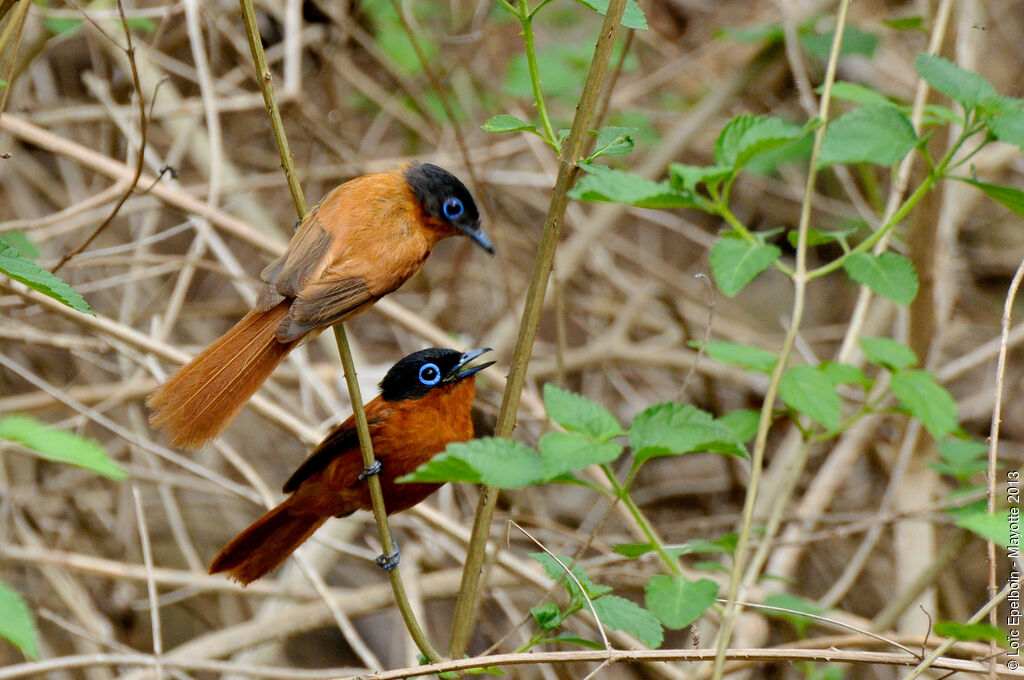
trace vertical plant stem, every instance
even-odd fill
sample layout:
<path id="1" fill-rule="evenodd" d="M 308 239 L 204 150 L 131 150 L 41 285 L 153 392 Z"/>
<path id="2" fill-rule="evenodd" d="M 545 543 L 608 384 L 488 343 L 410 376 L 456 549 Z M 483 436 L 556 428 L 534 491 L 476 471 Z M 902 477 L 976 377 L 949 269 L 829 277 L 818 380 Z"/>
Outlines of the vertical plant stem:
<path id="1" fill-rule="evenodd" d="M 540 317 L 568 200 L 568 193 L 574 179 L 586 132 L 600 94 L 625 5 L 625 0 L 610 0 L 569 135 L 558 157 L 559 170 L 548 211 L 519 329 L 517 340 L 495 430 L 495 437 L 509 437 L 513 430 Z M 498 491 L 491 487 L 482 487 L 456 606 L 449 652 L 450 658 L 461 658 L 467 647 L 484 557 Z"/>
<path id="2" fill-rule="evenodd" d="M 11 89 L 15 58 L 21 41 L 23 29 L 31 3 L 27 0 L 21 0 L 5 24 L 3 20 L 3 15 L 0 15 L 0 81 L 4 81 L 0 86 L 0 116 L 3 113 L 8 95 Z M 10 5 L 5 10 L 9 10 Z"/>
<path id="3" fill-rule="evenodd" d="M 240 0 L 243 19 L 259 82 L 281 158 L 282 164 L 299 218 L 306 217 L 306 202 L 296 173 L 273 88 L 271 74 L 266 61 L 254 15 L 252 0 Z M 360 447 L 365 469 L 374 466 L 375 458 L 352 355 L 343 324 L 338 322 L 333 327 L 356 425 Z M 439 662 L 441 657 L 429 642 L 418 623 L 407 596 L 397 567 L 389 571 L 389 578 L 396 601 L 410 635 L 421 652 L 432 662 Z M 392 554 L 394 547 L 379 479 L 377 475 L 369 475 L 367 479 L 375 520 L 384 554 Z"/>
<path id="4" fill-rule="evenodd" d="M 557 138 L 555 134 L 546 109 L 541 88 L 541 83 L 536 54 L 536 49 L 532 24 L 533 17 L 528 8 L 527 0 L 519 0 L 518 16 L 521 22 L 528 68 L 536 107 L 548 142 L 557 150 Z"/>
<path id="5" fill-rule="evenodd" d="M 354 364 L 343 324 L 339 323 L 333 326 L 345 377 L 353 407 L 353 411 L 364 467 L 369 468 L 374 465 L 375 460 L 365 412 L 363 407 Z M 425 656 L 433 663 L 441 661 L 440 655 L 433 647 L 418 623 L 404 588 L 398 567 L 387 571 L 395 599 L 407 628 L 416 645 Z M 374 516 L 383 553 L 389 555 L 396 550 L 388 523 L 379 475 L 369 475 L 366 479 L 370 493 Z"/>
<path id="6" fill-rule="evenodd" d="M 303 192 L 294 167 L 294 160 L 291 154 L 279 108 L 274 93 L 271 71 L 266 60 L 255 16 L 252 0 L 239 0 L 247 37 L 255 68 L 257 77 L 280 156 L 287 183 L 300 220 L 307 213 L 307 207 Z"/>
<path id="7" fill-rule="evenodd" d="M 754 511 L 774 405 L 780 382 L 793 347 L 803 314 L 808 280 L 806 261 L 807 239 L 816 180 L 816 166 L 822 142 L 827 127 L 831 93 L 850 0 L 840 0 L 835 29 L 819 110 L 822 125 L 816 130 L 800 217 L 794 274 L 794 299 L 790 324 L 763 402 L 751 463 L 751 471 L 729 585 L 729 591 L 717 640 L 716 654 L 712 671 L 712 680 L 720 680 L 724 671 L 725 654 L 740 609 L 737 602 L 742 596 L 741 588 Z"/>

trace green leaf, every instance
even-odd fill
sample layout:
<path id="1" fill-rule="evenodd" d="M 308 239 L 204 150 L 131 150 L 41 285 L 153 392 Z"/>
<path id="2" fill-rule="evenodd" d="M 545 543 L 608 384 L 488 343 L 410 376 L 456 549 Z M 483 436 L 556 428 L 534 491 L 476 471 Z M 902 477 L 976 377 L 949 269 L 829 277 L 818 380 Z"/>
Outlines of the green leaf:
<path id="1" fill-rule="evenodd" d="M 1021 108 L 1020 100 L 1012 99 L 1013 107 L 1002 113 L 986 120 L 985 124 L 995 137 L 1001 141 L 1015 145 L 1019 148 L 1024 149 L 1024 112 Z M 1010 98 L 1001 98 L 1005 100 Z"/>
<path id="2" fill-rule="evenodd" d="M 27 605 L 19 593 L 0 581 L 0 636 L 6 639 L 30 659 L 38 659 L 37 632 L 33 618 Z"/>
<path id="3" fill-rule="evenodd" d="M 565 631 L 555 636 L 546 638 L 541 642 L 548 643 L 575 644 L 588 648 L 600 650 L 606 649 L 603 644 L 591 640 L 587 640 L 571 632 Z"/>
<path id="4" fill-rule="evenodd" d="M 710 341 L 705 344 L 704 350 L 708 356 L 718 361 L 729 365 L 733 365 L 759 372 L 770 374 L 774 369 L 777 359 L 775 354 L 763 349 L 748 345 L 723 341 Z"/>
<path id="5" fill-rule="evenodd" d="M 554 479 L 566 473 L 593 465 L 607 463 L 615 460 L 621 455 L 623 446 L 615 442 L 596 443 L 575 432 L 551 432 L 542 436 L 538 444 L 541 455 L 545 481 Z"/>
<path id="6" fill-rule="evenodd" d="M 972 641 L 995 642 L 1005 648 L 1010 648 L 1010 644 L 1004 631 L 999 628 L 988 623 L 977 623 L 973 624 L 950 621 L 940 621 L 934 625 L 934 630 L 937 635 L 964 641 Z"/>
<path id="7" fill-rule="evenodd" d="M 558 560 L 544 552 L 535 552 L 528 555 L 543 566 L 549 577 L 567 588 L 570 597 L 582 604 L 583 600 L 579 588 L 574 580 L 568 576 L 558 561 L 566 565 L 582 586 L 588 598 L 592 601 L 611 592 L 613 588 L 594 583 L 579 565 L 574 564 L 572 558 L 562 555 L 558 555 Z"/>
<path id="8" fill-rule="evenodd" d="M 892 339 L 883 337 L 879 338 L 862 338 L 857 342 L 869 362 L 883 367 L 891 371 L 904 369 L 918 364 L 918 357 L 909 347 Z"/>
<path id="9" fill-rule="evenodd" d="M 551 383 L 546 383 L 543 390 L 544 403 L 548 417 L 569 431 L 578 432 L 598 441 L 605 441 L 624 433 L 618 421 L 605 407 L 582 396 L 561 388 Z"/>
<path id="10" fill-rule="evenodd" d="M 635 144 L 632 134 L 636 132 L 636 128 L 613 126 L 606 126 L 596 133 L 595 149 L 587 159 L 588 162 L 602 156 L 626 156 L 634 150 Z"/>
<path id="11" fill-rule="evenodd" d="M 717 166 L 735 167 L 742 147 L 741 141 L 746 133 L 760 124 L 767 117 L 753 114 L 742 114 L 733 118 L 724 126 L 717 139 L 714 150 L 714 159 Z"/>
<path id="12" fill-rule="evenodd" d="M 501 488 L 520 488 L 541 482 L 545 479 L 542 458 L 537 453 L 513 440 L 487 437 L 474 439 L 468 442 L 449 444 L 445 451 L 435 456 L 412 473 L 398 478 L 399 482 L 423 482 L 438 483 L 450 481 L 455 482 L 478 483 Z"/>
<path id="13" fill-rule="evenodd" d="M 692 192 L 698 184 L 703 183 L 709 186 L 716 186 L 736 171 L 732 166 L 692 166 L 674 162 L 669 164 L 670 180 L 671 184 L 674 188 Z"/>
<path id="14" fill-rule="evenodd" d="M 949 439 L 939 443 L 937 451 L 941 460 L 929 463 L 929 467 L 942 474 L 947 474 L 956 478 L 963 484 L 967 482 L 971 476 L 988 469 L 987 457 L 988 447 L 985 443 L 973 440 Z"/>
<path id="15" fill-rule="evenodd" d="M 15 230 L 6 232 L 0 233 L 0 244 L 5 243 L 11 247 L 17 249 L 22 256 L 33 260 L 37 259 L 40 254 L 39 250 L 31 240 L 21 231 Z"/>
<path id="16" fill-rule="evenodd" d="M 680 545 L 663 547 L 664 552 L 671 557 L 677 558 L 684 555 L 693 554 L 721 554 L 733 556 L 738 539 L 738 535 L 734 533 L 724 535 L 713 541 L 702 539 L 693 539 Z M 613 547 L 614 551 L 629 558 L 634 559 L 655 550 L 655 546 L 651 543 L 633 543 L 631 544 L 619 544 Z"/>
<path id="17" fill-rule="evenodd" d="M 651 458 L 706 450 L 707 446 L 714 442 L 730 441 L 733 435 L 731 430 L 715 422 L 710 414 L 690 405 L 677 402 L 665 402 L 648 408 L 636 416 L 630 425 L 629 438 L 635 460 L 634 465 L 638 465 Z"/>
<path id="18" fill-rule="evenodd" d="M 651 612 L 629 600 L 615 595 L 606 595 L 593 601 L 594 608 L 602 624 L 608 628 L 624 631 L 634 636 L 649 648 L 655 649 L 661 646 L 663 639 L 663 630 L 658 618 Z"/>
<path id="19" fill-rule="evenodd" d="M 889 166 L 903 159 L 919 142 L 912 125 L 905 114 L 896 108 L 888 105 L 872 105 L 859 107 L 841 116 L 830 124 L 825 134 L 818 160 L 818 169 L 836 164 L 869 163 L 884 166 Z"/>
<path id="20" fill-rule="evenodd" d="M 1024 216 L 1024 192 L 1018 189 L 1012 187 L 985 183 L 965 178 L 957 178 L 976 187 L 992 198 L 1019 215 Z"/>
<path id="21" fill-rule="evenodd" d="M 727 428 L 732 434 L 734 443 L 744 444 L 753 439 L 756 434 L 759 423 L 760 415 L 758 411 L 747 409 L 736 409 L 715 420 L 715 422 Z"/>
<path id="22" fill-rule="evenodd" d="M 832 91 L 832 97 L 837 99 L 849 101 L 861 105 L 874 105 L 895 106 L 895 104 L 877 90 L 858 84 L 845 81 L 837 81 L 833 84 Z M 820 86 L 814 90 L 816 93 L 821 94 L 824 86 Z"/>
<path id="23" fill-rule="evenodd" d="M 862 30 L 852 26 L 847 26 L 844 30 L 840 50 L 840 56 L 858 55 L 872 57 L 877 47 L 878 37 L 874 34 Z M 803 32 L 799 35 L 801 45 L 808 54 L 818 59 L 825 60 L 829 57 L 834 37 L 834 30 L 819 34 Z"/>
<path id="24" fill-rule="evenodd" d="M 885 252 L 879 255 L 864 253 L 853 253 L 843 262 L 843 267 L 852 280 L 859 284 L 868 286 L 872 291 L 901 305 L 908 305 L 915 298 L 918 291 L 918 277 L 910 260 L 903 256 L 892 252 Z"/>
<path id="25" fill-rule="evenodd" d="M 488 119 L 481 127 L 484 131 L 492 133 L 503 133 L 521 131 L 537 132 L 537 127 L 518 118 L 509 114 L 498 114 Z"/>
<path id="26" fill-rule="evenodd" d="M 94 315 L 88 304 L 81 295 L 61 279 L 40 267 L 29 259 L 22 257 L 18 250 L 6 244 L 0 243 L 0 272 L 54 299 L 79 312 Z"/>
<path id="27" fill-rule="evenodd" d="M 793 594 L 781 592 L 769 595 L 765 598 L 763 603 L 768 606 L 791 610 L 819 616 L 825 615 L 826 610 L 811 601 Z M 792 624 L 801 638 L 805 637 L 807 629 L 814 621 L 797 613 L 763 610 L 766 615 L 786 620 Z"/>
<path id="28" fill-rule="evenodd" d="M 581 164 L 580 168 L 586 172 L 569 194 L 571 198 L 582 201 L 619 203 L 638 207 L 662 209 L 684 207 L 701 209 L 700 205 L 692 194 L 674 188 L 667 182 L 655 182 L 631 173 L 615 170 L 598 164 Z"/>
<path id="29" fill-rule="evenodd" d="M 965 513 L 958 516 L 955 522 L 957 526 L 971 531 L 986 540 L 990 540 L 1005 549 L 1009 546 L 1011 537 L 1010 524 L 1010 510 L 990 514 L 985 511 Z"/>
<path id="30" fill-rule="evenodd" d="M 719 588 L 717 583 L 709 579 L 701 579 L 697 581 L 691 581 L 682 576 L 674 578 L 663 573 L 650 578 L 645 589 L 645 598 L 646 606 L 667 628 L 677 630 L 688 626 L 697 620 L 714 604 Z"/>
<path id="31" fill-rule="evenodd" d="M 805 414 L 829 431 L 838 428 L 841 411 L 841 401 L 831 380 L 825 373 L 810 365 L 795 365 L 786 370 L 781 379 L 779 386 L 779 395 L 786 404 L 795 411 Z"/>
<path id="32" fill-rule="evenodd" d="M 832 242 L 837 239 L 830 234 L 814 228 L 809 228 L 807 234 L 806 243 L 807 247 L 813 247 Z M 799 230 L 791 230 L 786 233 L 787 240 L 791 247 L 797 248 L 799 244 Z"/>
<path id="33" fill-rule="evenodd" d="M 934 438 L 941 439 L 958 429 L 956 402 L 947 390 L 938 384 L 931 373 L 918 370 L 904 370 L 893 374 L 891 388 L 902 406 L 921 421 Z"/>
<path id="34" fill-rule="evenodd" d="M 646 18 L 642 10 L 635 0 L 628 0 L 621 19 L 621 24 L 628 28 L 646 30 L 648 26 Z M 610 0 L 576 0 L 602 16 L 606 14 Z"/>
<path id="35" fill-rule="evenodd" d="M 126 23 L 130 29 L 145 33 L 153 33 L 156 31 L 157 25 L 155 21 L 147 17 L 128 17 Z"/>
<path id="36" fill-rule="evenodd" d="M 976 72 L 963 69 L 943 57 L 921 53 L 914 62 L 916 71 L 931 87 L 958 102 L 966 109 L 970 110 L 986 99 L 998 96 L 991 84 Z"/>
<path id="37" fill-rule="evenodd" d="M 127 473 L 111 459 L 104 448 L 94 440 L 78 436 L 62 430 L 53 429 L 28 416 L 15 415 L 0 418 L 0 438 L 18 442 L 44 459 L 74 465 L 91 471 L 102 476 L 117 480 L 126 479 Z"/>
<path id="38" fill-rule="evenodd" d="M 848 384 L 858 384 L 869 388 L 873 383 L 863 372 L 861 369 L 850 364 L 829 361 L 825 361 L 818 367 L 829 379 L 833 385 Z"/>
<path id="39" fill-rule="evenodd" d="M 80 19 L 57 17 L 47 17 L 42 21 L 46 29 L 55 35 L 60 35 L 71 32 L 79 27 L 83 23 Z"/>
<path id="40" fill-rule="evenodd" d="M 962 116 L 958 114 L 948 107 L 936 104 L 929 104 L 925 106 L 925 116 L 922 120 L 923 125 L 930 126 L 940 125 L 944 123 L 955 125 L 962 125 Z"/>
<path id="41" fill-rule="evenodd" d="M 885 20 L 882 20 L 882 24 L 894 30 L 910 30 L 922 32 L 927 32 L 927 28 L 923 17 L 918 15 Z"/>
<path id="42" fill-rule="evenodd" d="M 552 630 L 558 627 L 561 623 L 564 617 L 562 612 L 556 603 L 552 602 L 546 602 L 541 605 L 531 608 L 530 611 L 540 629 L 546 631 Z"/>
<path id="43" fill-rule="evenodd" d="M 777 246 L 750 242 L 725 233 L 714 245 L 710 254 L 710 262 L 713 275 L 720 290 L 728 297 L 733 297 L 738 293 L 758 275 L 774 263 L 783 254 Z"/>
<path id="44" fill-rule="evenodd" d="M 733 161 L 734 167 L 738 168 L 744 166 L 755 157 L 789 143 L 801 137 L 805 131 L 802 127 L 785 121 L 780 118 L 765 116 L 755 116 L 750 125 L 746 128 L 735 142 L 735 157 Z"/>

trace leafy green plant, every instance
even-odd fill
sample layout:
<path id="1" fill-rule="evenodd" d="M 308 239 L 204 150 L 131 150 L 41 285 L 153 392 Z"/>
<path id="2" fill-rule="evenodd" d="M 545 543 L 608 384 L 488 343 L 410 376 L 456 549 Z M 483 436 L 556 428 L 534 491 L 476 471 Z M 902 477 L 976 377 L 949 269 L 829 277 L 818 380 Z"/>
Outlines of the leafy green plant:
<path id="1" fill-rule="evenodd" d="M 0 418 L 0 439 L 16 442 L 32 453 L 46 460 L 74 465 L 115 480 L 124 480 L 127 476 L 125 471 L 111 459 L 105 450 L 95 441 L 48 427 L 28 416 L 14 415 Z M 31 613 L 26 603 L 17 592 L 0 581 L 0 636 L 13 644 L 29 658 L 38 658 L 37 633 Z"/>
<path id="2" fill-rule="evenodd" d="M 0 439 L 17 442 L 34 454 L 43 459 L 73 465 L 112 479 L 120 481 L 127 477 L 126 472 L 110 458 L 108 453 L 94 440 L 77 436 L 68 432 L 51 428 L 27 416 L 13 415 L 0 418 Z"/>
<path id="3" fill-rule="evenodd" d="M 809 281 L 842 269 L 854 281 L 899 304 L 908 305 L 916 295 L 919 281 L 909 259 L 895 252 L 871 253 L 871 248 L 889 233 L 940 179 L 968 182 L 1015 212 L 1024 215 L 1024 193 L 1018 189 L 985 183 L 961 172 L 976 153 L 996 139 L 1024 148 L 1024 102 L 1000 95 L 979 74 L 962 69 L 942 57 L 921 54 L 916 61 L 916 70 L 931 86 L 960 104 L 960 111 L 933 104 L 920 138 L 909 121 L 908 108 L 860 85 L 837 83 L 835 96 L 859 104 L 827 126 L 817 164 L 818 170 L 837 165 L 864 164 L 889 167 L 913 152 L 920 153 L 930 172 L 885 224 L 852 246 L 851 233 L 815 229 L 809 247 L 835 242 L 842 246 L 843 254 L 807 273 Z M 714 149 L 714 164 L 706 167 L 672 163 L 667 181 L 657 182 L 603 166 L 584 167 L 587 172 L 571 193 L 577 200 L 614 202 L 649 208 L 690 208 L 716 215 L 730 225 L 711 250 L 711 271 L 721 291 L 732 298 L 770 266 L 791 277 L 793 269 L 782 261 L 782 249 L 768 242 L 780 232 L 753 232 L 736 218 L 728 206 L 731 189 L 741 170 L 762 155 L 798 141 L 820 124 L 815 118 L 800 126 L 775 117 L 744 114 L 733 119 L 722 129 Z M 925 143 L 936 128 L 954 121 L 963 130 L 941 158 L 931 158 Z"/>
<path id="4" fill-rule="evenodd" d="M 37 643 L 38 635 L 32 615 L 26 603 L 19 593 L 0 581 L 0 636 L 7 640 L 16 647 L 28 658 L 35 659 L 39 656 Z"/>
<path id="5" fill-rule="evenodd" d="M 979 150 L 997 140 L 1024 148 L 1024 106 L 1020 100 L 1001 96 L 980 76 L 935 55 L 919 55 L 915 67 L 922 80 L 954 102 L 951 106 L 929 105 L 916 129 L 910 106 L 862 85 L 834 81 L 835 59 L 841 54 L 873 55 L 878 36 L 846 25 L 842 11 L 835 30 L 821 32 L 813 21 L 797 28 L 799 44 L 812 58 L 831 58 L 820 116 L 798 121 L 744 113 L 726 123 L 716 141 L 711 165 L 671 164 L 664 180 L 652 180 L 624 169 L 621 162 L 599 159 L 627 155 L 636 145 L 635 128 L 593 130 L 593 150 L 570 159 L 582 173 L 569 195 L 574 199 L 656 209 L 695 209 L 720 219 L 727 225 L 710 251 L 710 269 L 718 288 L 729 298 L 739 294 L 769 267 L 792 279 L 800 301 L 807 283 L 840 272 L 850 281 L 900 305 L 911 305 L 921 287 L 912 260 L 887 246 L 894 230 L 940 180 L 967 182 L 1019 214 L 1024 214 L 1024 191 L 979 181 L 969 163 Z M 949 442 L 962 441 L 955 401 L 934 375 L 918 367 L 918 357 L 906 346 L 888 338 L 862 338 L 859 345 L 870 367 L 835 361 L 788 365 L 803 302 L 794 304 L 793 324 L 780 353 L 726 342 L 710 342 L 703 348 L 711 359 L 772 376 L 763 412 L 733 412 L 718 418 L 687 404 L 661 403 L 642 412 L 624 430 L 604 407 L 546 385 L 545 402 L 549 418 L 567 431 L 546 433 L 533 449 L 506 439 L 482 440 L 452 447 L 409 477 L 408 481 L 471 481 L 507 488 L 547 483 L 580 484 L 625 504 L 651 541 L 615 547 L 626 558 L 657 552 L 667 572 L 649 578 L 645 605 L 668 628 L 679 628 L 695 620 L 713 604 L 718 588 L 711 580 L 689 581 L 680 573 L 679 560 L 695 546 L 661 546 L 628 493 L 637 470 L 652 458 L 702 451 L 746 456 L 745 444 L 756 435 L 752 478 L 734 554 L 730 590 L 713 677 L 720 677 L 723 652 L 729 637 L 768 428 L 780 418 L 792 423 L 803 433 L 804 448 L 834 439 L 865 415 L 891 413 L 915 418 L 940 444 L 941 465 L 958 478 L 984 468 L 975 448 L 968 452 Z M 800 228 L 756 231 L 733 212 L 730 195 L 742 174 L 771 172 L 782 162 L 802 161 L 810 175 L 807 202 L 813 194 L 813 175 L 841 165 L 852 166 L 863 176 L 870 199 L 880 207 L 874 173 L 893 168 L 913 153 L 920 157 L 927 173 L 875 227 L 864 221 L 809 226 L 809 209 L 802 215 Z M 487 132 L 537 134 L 555 153 L 562 153 L 565 136 L 555 130 L 546 109 L 532 22 L 546 1 L 531 10 L 524 1 L 500 3 L 522 23 L 526 50 L 524 85 L 528 76 L 537 112 L 536 122 L 501 113 L 483 124 Z M 959 514 L 957 524 L 999 541 L 1007 523 L 1001 514 Z M 781 24 L 729 35 L 737 40 L 782 42 L 787 36 Z M 934 133 L 952 128 L 958 132 L 941 156 L 933 157 L 928 144 Z M 555 625 L 565 611 L 548 602 L 534 613 L 538 626 Z M 599 465 L 611 488 L 594 485 L 574 473 L 587 465 Z M 834 666 L 807 666 L 808 677 L 831 677 L 838 672 Z M 610 466 L 624 449 L 616 440 L 628 437 L 630 464 Z M 832 118 L 827 105 L 831 97 L 844 102 L 845 112 Z M 812 248 L 822 263 L 808 270 L 804 256 Z M 920 19 L 894 25 L 896 29 L 920 30 Z M 801 601 L 786 609 L 812 611 L 814 605 Z M 807 618 L 792 618 L 801 635 Z M 785 255 L 787 246 L 798 251 L 794 262 Z"/>
<path id="6" fill-rule="evenodd" d="M 646 607 L 661 625 L 674 629 L 686 627 L 699 618 L 715 601 L 719 585 L 708 579 L 691 580 L 683 576 L 677 559 L 687 553 L 727 553 L 727 543 L 696 542 L 676 549 L 662 545 L 630 495 L 630 488 L 642 466 L 655 458 L 705 452 L 747 458 L 745 446 L 754 433 L 756 415 L 748 411 L 738 411 L 721 419 L 690 405 L 674 402 L 659 403 L 637 414 L 626 431 L 606 408 L 580 395 L 549 384 L 544 387 L 544 403 L 549 418 L 566 431 L 549 432 L 541 437 L 535 450 L 509 439 L 481 438 L 453 445 L 399 481 L 408 482 L 462 481 L 502 488 L 516 488 L 549 483 L 564 483 L 580 485 L 625 504 L 648 537 L 649 543 L 617 546 L 617 552 L 633 559 L 651 551 L 659 555 L 669 573 L 652 576 L 645 588 Z M 653 639 L 647 621 L 621 598 L 605 599 L 606 590 L 582 591 L 612 613 L 614 620 L 637 626 L 624 628 L 643 640 Z M 569 583 L 570 606 L 556 610 L 547 605 L 534 616 L 540 630 L 532 644 L 553 641 L 550 634 L 571 614 L 585 607 L 583 593 Z M 592 483 L 573 473 L 597 464 L 606 476 L 610 488 Z M 616 440 L 626 436 L 630 445 L 631 461 L 621 478 L 609 465 L 621 457 L 625 447 Z M 537 558 L 555 579 L 559 573 L 544 556 Z M 576 574 L 583 583 L 585 574 Z"/>
<path id="7" fill-rule="evenodd" d="M 81 295 L 63 280 L 47 271 L 31 260 L 23 256 L 20 251 L 4 239 L 0 238 L 0 272 L 15 280 L 20 282 L 80 312 L 93 315 L 91 308 Z"/>

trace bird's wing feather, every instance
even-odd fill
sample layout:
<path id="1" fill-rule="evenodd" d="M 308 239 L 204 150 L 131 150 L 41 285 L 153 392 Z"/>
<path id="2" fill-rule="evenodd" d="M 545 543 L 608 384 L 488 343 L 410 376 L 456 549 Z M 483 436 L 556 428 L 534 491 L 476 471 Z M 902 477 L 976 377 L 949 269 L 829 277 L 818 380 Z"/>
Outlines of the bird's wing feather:
<path id="1" fill-rule="evenodd" d="M 261 274 L 261 279 L 269 284 L 280 294 L 287 297 L 295 297 L 310 279 L 316 277 L 325 266 L 328 252 L 335 236 L 323 228 L 318 218 L 318 209 L 314 209 L 302 223 L 284 253 L 276 260 L 265 268 Z"/>
<path id="2" fill-rule="evenodd" d="M 291 310 L 291 320 L 300 326 L 313 327 L 329 325 L 350 315 L 356 310 L 377 300 L 380 296 L 372 293 L 365 279 L 359 276 L 339 277 L 328 271 L 321 279 L 306 286 L 296 297 Z"/>
<path id="3" fill-rule="evenodd" d="M 326 468 L 330 462 L 342 456 L 360 456 L 358 436 L 353 417 L 350 418 L 333 430 L 300 465 L 285 483 L 282 489 L 284 493 L 293 493 L 310 477 Z M 368 415 L 368 424 L 372 429 L 381 422 L 379 417 L 371 419 Z M 355 467 L 362 468 L 360 464 Z"/>

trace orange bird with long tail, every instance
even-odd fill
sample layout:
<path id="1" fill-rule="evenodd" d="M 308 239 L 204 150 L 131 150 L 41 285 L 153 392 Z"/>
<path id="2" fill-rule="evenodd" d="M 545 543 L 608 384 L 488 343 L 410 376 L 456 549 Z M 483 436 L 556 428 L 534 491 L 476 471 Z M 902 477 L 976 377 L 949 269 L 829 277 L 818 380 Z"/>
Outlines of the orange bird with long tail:
<path id="1" fill-rule="evenodd" d="M 302 221 L 285 252 L 261 272 L 264 284 L 253 310 L 213 344 L 168 379 L 147 399 L 152 427 L 166 431 L 175 447 L 197 448 L 219 434 L 289 352 L 305 338 L 361 312 L 398 287 L 419 270 L 437 242 L 449 236 L 465 235 L 491 254 L 494 248 L 481 226 L 477 207 L 464 183 L 447 171 L 431 164 L 403 163 L 391 171 L 361 176 L 336 187 Z"/>
<path id="2" fill-rule="evenodd" d="M 473 366 L 469 363 L 489 349 L 485 348 L 463 353 L 450 349 L 431 348 L 408 355 L 392 367 L 381 382 L 381 394 L 365 405 L 376 461 L 375 469 L 364 469 L 353 416 L 346 419 L 314 450 L 284 485 L 283 491 L 290 494 L 283 502 L 265 514 L 226 545 L 210 563 L 210 574 L 223 572 L 245 585 L 275 569 L 330 517 L 344 517 L 359 509 L 372 508 L 366 475 L 379 474 L 386 509 L 389 515 L 415 506 L 442 485 L 427 483 L 396 483 L 395 479 L 411 472 L 447 447 L 448 443 L 470 440 L 474 435 L 471 408 L 475 392 L 474 380 L 467 379 L 493 362 Z M 378 564 L 387 569 L 397 566 L 397 548 L 394 554 L 378 557 Z"/>

